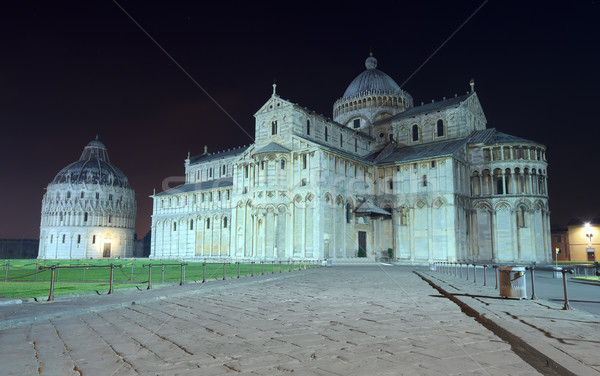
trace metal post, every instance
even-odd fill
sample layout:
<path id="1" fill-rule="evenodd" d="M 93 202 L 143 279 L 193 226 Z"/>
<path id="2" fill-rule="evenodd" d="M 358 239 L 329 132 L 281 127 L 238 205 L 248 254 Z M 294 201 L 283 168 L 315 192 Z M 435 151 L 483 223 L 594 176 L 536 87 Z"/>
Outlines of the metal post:
<path id="1" fill-rule="evenodd" d="M 82 275 L 82 281 L 85 281 L 86 268 L 84 265 Z"/>
<path id="2" fill-rule="evenodd" d="M 469 278 L 469 263 L 466 263 L 466 279 L 468 282 Z"/>
<path id="3" fill-rule="evenodd" d="M 36 261 L 35 266 L 35 272 L 34 281 L 37 281 L 38 268 L 38 264 Z"/>
<path id="4" fill-rule="evenodd" d="M 161 283 L 164 283 L 164 264 L 161 264 L 161 275 L 162 275 L 161 279 Z"/>
<path id="5" fill-rule="evenodd" d="M 107 296 L 108 295 L 113 293 L 113 280 L 114 272 L 113 274 L 114 268 L 114 264 L 111 263 L 110 266 L 110 278 L 109 291 L 107 292 Z"/>
<path id="6" fill-rule="evenodd" d="M 253 269 L 254 261 L 251 261 L 251 277 L 254 276 L 253 271 Z"/>
<path id="7" fill-rule="evenodd" d="M 290 268 L 290 262 L 288 259 L 288 272 L 292 272 L 290 271 L 292 270 L 294 261 L 292 259 L 291 265 L 292 263 L 292 268 Z"/>
<path id="8" fill-rule="evenodd" d="M 151 267 L 152 269 L 152 264 L 148 264 L 149 270 L 148 286 L 147 289 L 152 289 L 152 274 Z"/>
<path id="9" fill-rule="evenodd" d="M 484 276 L 484 281 L 483 285 L 486 286 L 487 286 L 486 268 L 489 266 L 484 264 L 483 266 Z"/>
<path id="10" fill-rule="evenodd" d="M 56 267 L 57 266 L 51 266 L 51 270 L 50 287 L 50 291 L 48 299 L 48 301 L 53 301 L 54 299 L 54 275 Z"/>
<path id="11" fill-rule="evenodd" d="M 280 267 L 280 274 L 282 271 L 282 262 L 280 259 L 279 263 Z"/>
<path id="12" fill-rule="evenodd" d="M 131 268 L 131 272 L 130 281 L 133 281 L 134 268 L 134 264 L 132 261 Z"/>
<path id="13" fill-rule="evenodd" d="M 10 263 L 10 260 L 6 260 L 5 267 L 5 282 L 8 281 L 8 275 Z"/>
<path id="14" fill-rule="evenodd" d="M 202 283 L 205 283 L 206 279 L 205 280 L 206 272 L 206 262 L 204 262 L 203 265 Z"/>
<path id="15" fill-rule="evenodd" d="M 572 270 L 568 270 L 562 269 L 561 272 L 562 272 L 563 280 L 564 294 L 565 302 L 563 308 L 563 310 L 568 310 L 572 309 L 568 301 L 567 287 L 567 283 L 565 274 L 571 274 L 573 273 Z"/>
<path id="16" fill-rule="evenodd" d="M 261 261 L 261 275 L 264 275 L 264 261 Z"/>
<path id="17" fill-rule="evenodd" d="M 534 273 L 535 267 L 531 266 L 533 267 L 526 267 L 526 270 L 530 270 L 531 272 L 532 293 L 531 301 L 532 300 L 536 300 L 537 298 L 536 294 L 535 293 L 535 278 Z"/>
<path id="18" fill-rule="evenodd" d="M 226 264 L 224 261 L 223 266 L 223 280 L 226 280 Z"/>
<path id="19" fill-rule="evenodd" d="M 181 280 L 179 286 L 184 285 L 185 279 L 185 265 L 187 264 L 182 263 L 181 266 Z"/>
<path id="20" fill-rule="evenodd" d="M 495 274 L 495 279 L 496 283 L 495 287 L 496 291 L 499 287 L 498 284 L 498 265 L 493 265 L 494 270 Z"/>
<path id="21" fill-rule="evenodd" d="M 240 276 L 240 263 L 238 260 L 237 265 L 237 277 L 239 280 Z"/>
<path id="22" fill-rule="evenodd" d="M 474 269 L 473 267 L 474 272 L 473 275 L 474 273 L 474 277 L 473 280 L 475 284 L 476 282 L 476 264 L 473 264 Z"/>
<path id="23" fill-rule="evenodd" d="M 459 263 L 459 268 L 460 276 L 461 280 L 463 276 L 462 267 L 462 263 Z"/>
<path id="24" fill-rule="evenodd" d="M 272 274 L 274 274 L 275 267 L 274 264 L 275 266 L 275 261 L 272 261 Z"/>
<path id="25" fill-rule="evenodd" d="M 60 281 L 59 280 L 59 276 L 60 266 L 59 268 L 60 263 L 57 263 L 56 268 L 57 266 L 56 275 L 56 282 Z"/>

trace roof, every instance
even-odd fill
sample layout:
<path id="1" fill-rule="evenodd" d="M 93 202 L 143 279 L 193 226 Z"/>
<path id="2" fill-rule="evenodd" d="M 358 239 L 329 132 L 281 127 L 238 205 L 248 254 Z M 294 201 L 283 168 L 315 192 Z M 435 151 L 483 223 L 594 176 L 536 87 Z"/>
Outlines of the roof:
<path id="1" fill-rule="evenodd" d="M 358 75 L 350 84 L 346 90 L 342 98 L 345 98 L 365 92 L 370 91 L 377 91 L 389 93 L 398 93 L 402 92 L 400 86 L 388 75 L 380 70 L 376 69 L 377 61 L 374 57 L 370 56 L 365 63 L 367 69 Z"/>
<path id="2" fill-rule="evenodd" d="M 290 152 L 290 150 L 274 142 L 272 142 L 255 152 L 254 155 L 262 153 L 279 152 L 286 153 Z"/>
<path id="3" fill-rule="evenodd" d="M 462 95 L 436 102 L 420 105 L 422 106 L 416 106 L 394 116 L 391 120 L 397 120 L 410 117 L 416 116 L 424 113 L 435 112 L 449 107 L 456 106 L 467 99 L 467 98 L 474 93 L 469 93 Z"/>
<path id="4" fill-rule="evenodd" d="M 381 215 L 390 215 L 392 214 L 370 203 L 365 201 L 355 209 L 355 213 L 369 213 Z"/>
<path id="5" fill-rule="evenodd" d="M 397 163 L 452 155 L 466 144 L 468 140 L 466 137 L 461 139 L 438 142 L 412 146 L 406 146 L 398 148 L 393 148 L 390 150 L 389 146 L 364 158 L 378 164 Z"/>
<path id="6" fill-rule="evenodd" d="M 51 182 L 55 184 L 65 183 L 78 184 L 96 184 L 108 186 L 120 187 L 130 189 L 128 181 L 125 175 L 115 166 L 110 163 L 106 147 L 99 140 L 93 140 L 85 146 L 79 160 L 70 164 L 61 170 Z"/>
<path id="7" fill-rule="evenodd" d="M 236 156 L 244 152 L 249 146 L 244 145 L 237 148 L 228 150 L 216 153 L 204 153 L 200 155 L 192 156 L 190 159 L 190 164 L 203 163 L 219 159 L 222 159 Z"/>
<path id="8" fill-rule="evenodd" d="M 197 191 L 201 191 L 208 190 L 233 186 L 233 177 L 227 177 L 225 178 L 217 179 L 203 182 L 189 183 L 178 186 L 157 194 L 154 196 L 167 196 Z"/>
<path id="9" fill-rule="evenodd" d="M 478 143 L 483 143 L 487 145 L 502 143 L 539 143 L 534 141 L 529 140 L 497 131 L 495 128 L 489 128 L 487 129 L 473 132 L 469 138 L 469 143 L 475 144 Z"/>

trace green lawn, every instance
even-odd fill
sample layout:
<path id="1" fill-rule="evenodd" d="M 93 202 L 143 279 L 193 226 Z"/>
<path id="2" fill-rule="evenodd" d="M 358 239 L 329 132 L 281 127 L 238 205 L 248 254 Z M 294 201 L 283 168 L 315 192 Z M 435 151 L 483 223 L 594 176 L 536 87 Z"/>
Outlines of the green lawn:
<path id="1" fill-rule="evenodd" d="M 155 260 L 141 259 L 121 260 L 117 259 L 105 260 L 25 260 L 14 259 L 0 261 L 0 296 L 29 298 L 49 295 L 51 272 L 50 266 L 56 266 L 54 273 L 55 284 L 54 289 L 55 295 L 94 291 L 105 293 L 109 290 L 110 270 L 110 264 L 114 264 L 113 273 L 114 288 L 120 288 L 138 286 L 147 286 L 150 268 L 153 284 L 177 282 L 181 280 L 181 262 L 174 260 Z M 185 267 L 185 281 L 198 281 L 213 279 L 222 279 L 224 274 L 226 278 L 235 278 L 238 274 L 238 263 L 206 263 L 205 268 L 202 262 L 189 262 Z M 298 263 L 290 264 L 286 261 L 280 264 L 271 262 L 248 264 L 239 264 L 239 275 L 261 274 L 264 269 L 265 274 L 293 269 L 298 269 Z M 318 265 L 306 264 L 307 269 Z"/>

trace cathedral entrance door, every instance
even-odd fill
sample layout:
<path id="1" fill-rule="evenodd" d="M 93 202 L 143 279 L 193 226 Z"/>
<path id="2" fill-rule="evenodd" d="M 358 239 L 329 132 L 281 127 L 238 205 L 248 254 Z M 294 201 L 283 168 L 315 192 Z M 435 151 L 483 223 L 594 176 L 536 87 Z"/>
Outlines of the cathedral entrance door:
<path id="1" fill-rule="evenodd" d="M 362 248 L 366 253 L 367 249 L 366 232 L 364 231 L 358 231 L 358 245 L 359 249 Z"/>
<path id="2" fill-rule="evenodd" d="M 109 242 L 105 243 L 104 244 L 103 253 L 103 257 L 106 258 L 110 258 L 111 250 L 111 243 Z"/>

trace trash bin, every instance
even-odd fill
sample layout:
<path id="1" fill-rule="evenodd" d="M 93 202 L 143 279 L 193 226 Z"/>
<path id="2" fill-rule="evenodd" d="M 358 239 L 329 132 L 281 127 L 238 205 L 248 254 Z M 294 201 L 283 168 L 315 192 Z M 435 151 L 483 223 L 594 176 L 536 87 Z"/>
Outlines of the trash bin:
<path id="1" fill-rule="evenodd" d="M 327 259 L 326 263 L 326 267 L 330 268 L 331 266 L 332 268 L 332 259 Z"/>
<path id="2" fill-rule="evenodd" d="M 500 267 L 499 270 L 500 297 L 507 297 L 526 298 L 526 286 L 525 267 Z"/>
<path id="3" fill-rule="evenodd" d="M 553 270 L 553 278 L 562 278 L 562 267 L 554 267 Z"/>

